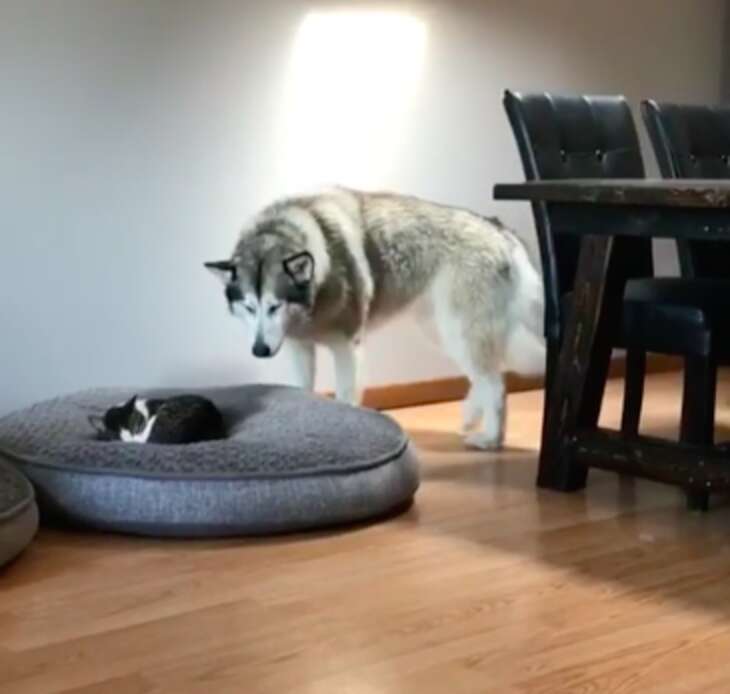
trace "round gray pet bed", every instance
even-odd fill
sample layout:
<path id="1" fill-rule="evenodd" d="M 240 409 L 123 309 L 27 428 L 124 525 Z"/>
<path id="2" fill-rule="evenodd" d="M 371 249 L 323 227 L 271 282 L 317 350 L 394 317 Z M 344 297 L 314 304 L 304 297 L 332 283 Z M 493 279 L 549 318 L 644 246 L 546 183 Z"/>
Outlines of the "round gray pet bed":
<path id="1" fill-rule="evenodd" d="M 24 549 L 31 542 L 38 528 L 38 511 L 35 501 L 33 489 L 29 482 L 10 465 L 0 462 L 0 567 L 9 562 Z"/>
<path id="2" fill-rule="evenodd" d="M 42 515 L 54 516 L 101 529 L 152 535 L 181 536 L 216 536 L 278 533 L 361 521 L 393 512 L 409 503 L 418 485 L 418 463 L 403 431 L 393 420 L 373 411 L 355 408 L 288 387 L 259 385 L 196 391 L 212 399 L 224 415 L 228 439 L 180 446 L 96 441 L 86 418 L 132 396 L 128 390 L 88 391 L 45 402 L 0 419 L 0 456 L 12 461 L 34 483 Z M 166 397 L 178 391 L 140 391 L 141 396 Z"/>

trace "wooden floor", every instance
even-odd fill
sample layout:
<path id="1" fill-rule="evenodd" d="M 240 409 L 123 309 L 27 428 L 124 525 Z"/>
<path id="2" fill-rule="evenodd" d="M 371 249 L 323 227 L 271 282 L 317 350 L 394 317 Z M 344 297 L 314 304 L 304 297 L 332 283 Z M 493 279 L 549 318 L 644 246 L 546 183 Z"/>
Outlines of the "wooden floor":
<path id="1" fill-rule="evenodd" d="M 169 692 L 304 694 L 481 693 L 730 692 L 730 510 L 722 505 L 707 515 L 688 513 L 678 491 L 655 484 L 624 481 L 606 473 L 591 473 L 587 492 L 568 496 L 534 489 L 541 394 L 523 393 L 510 397 L 509 449 L 501 455 L 465 452 L 456 434 L 459 407 L 449 404 L 396 412 L 422 450 L 424 482 L 410 511 L 390 521 L 346 531 L 254 541 L 159 541 L 116 536 L 43 530 L 29 550 L 0 575 L 0 692 L 50 694 L 57 692 L 126 694 Z M 647 404 L 647 429 L 671 433 L 680 406 L 673 376 L 653 377 Z M 609 392 L 606 421 L 616 420 L 618 383 Z M 730 425 L 730 408 L 721 394 L 720 418 Z"/>

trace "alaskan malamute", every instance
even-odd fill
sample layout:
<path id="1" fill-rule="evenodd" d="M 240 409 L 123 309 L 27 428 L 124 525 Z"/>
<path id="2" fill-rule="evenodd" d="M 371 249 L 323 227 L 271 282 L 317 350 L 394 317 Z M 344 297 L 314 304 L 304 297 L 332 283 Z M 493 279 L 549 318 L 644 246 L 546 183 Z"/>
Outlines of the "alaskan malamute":
<path id="1" fill-rule="evenodd" d="M 281 200 L 264 209 L 241 233 L 230 260 L 205 263 L 224 282 L 226 299 L 232 314 L 241 318 L 249 328 L 255 357 L 271 357 L 278 352 L 284 340 L 291 341 L 300 385 L 310 389 L 314 387 L 315 343 L 327 345 L 334 354 L 337 398 L 353 403 L 359 402 L 358 366 L 361 342 L 366 328 L 423 299 L 429 303 L 444 349 L 471 381 L 471 389 L 464 405 L 464 427 L 467 444 L 488 450 L 502 446 L 504 431 L 504 372 L 536 373 L 545 368 L 542 329 L 543 286 L 520 239 L 496 219 L 402 195 L 338 189 L 323 194 Z"/>

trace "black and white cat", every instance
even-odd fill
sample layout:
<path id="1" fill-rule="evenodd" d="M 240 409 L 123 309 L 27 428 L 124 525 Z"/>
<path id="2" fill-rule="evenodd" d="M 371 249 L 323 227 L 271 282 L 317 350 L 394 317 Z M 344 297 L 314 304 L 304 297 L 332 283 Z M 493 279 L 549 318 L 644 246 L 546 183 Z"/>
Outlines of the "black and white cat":
<path id="1" fill-rule="evenodd" d="M 198 395 L 181 395 L 163 399 L 145 399 L 135 395 L 126 402 L 110 408 L 103 416 L 93 415 L 89 417 L 89 421 L 96 430 L 99 437 L 104 440 L 116 440 L 133 443 L 184 444 L 225 438 L 226 434 L 222 416 L 217 408 L 210 400 Z"/>

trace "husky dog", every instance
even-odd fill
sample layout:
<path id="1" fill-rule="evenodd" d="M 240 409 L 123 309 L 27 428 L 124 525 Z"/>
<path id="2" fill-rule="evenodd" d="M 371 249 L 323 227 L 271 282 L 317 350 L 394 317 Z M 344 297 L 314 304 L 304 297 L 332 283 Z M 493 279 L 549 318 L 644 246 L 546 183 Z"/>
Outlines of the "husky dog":
<path id="1" fill-rule="evenodd" d="M 334 355 L 337 398 L 357 405 L 360 397 L 359 369 L 360 347 L 365 330 L 417 302 L 428 304 L 445 350 L 470 379 L 472 386 L 464 405 L 464 428 L 467 444 L 484 449 L 498 449 L 503 443 L 505 414 L 504 372 L 536 373 L 545 368 L 544 344 L 541 336 L 543 285 L 521 241 L 497 219 L 403 195 L 362 192 L 340 188 L 317 195 L 280 200 L 266 208 L 242 231 L 230 259 L 204 264 L 223 281 L 229 310 L 248 325 L 256 358 L 276 355 L 285 339 L 291 343 L 300 386 L 313 389 L 315 376 L 315 343 L 327 345 Z"/>

